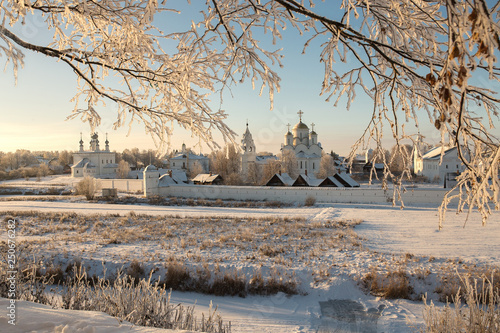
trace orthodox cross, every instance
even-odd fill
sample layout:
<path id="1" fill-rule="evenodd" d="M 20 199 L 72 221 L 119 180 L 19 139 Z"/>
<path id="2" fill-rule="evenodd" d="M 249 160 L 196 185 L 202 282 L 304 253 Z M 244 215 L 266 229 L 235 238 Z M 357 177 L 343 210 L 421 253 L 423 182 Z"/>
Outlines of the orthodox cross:
<path id="1" fill-rule="evenodd" d="M 292 126 L 288 123 L 286 126 L 288 127 L 288 133 L 290 130 L 290 126 Z"/>
<path id="2" fill-rule="evenodd" d="M 299 112 L 296 113 L 299 114 L 299 120 L 301 121 L 302 114 L 304 113 L 304 111 L 303 113 L 300 109 Z"/>
<path id="3" fill-rule="evenodd" d="M 314 130 L 314 128 L 315 124 L 313 123 L 311 124 L 312 130 L 313 132 Z"/>

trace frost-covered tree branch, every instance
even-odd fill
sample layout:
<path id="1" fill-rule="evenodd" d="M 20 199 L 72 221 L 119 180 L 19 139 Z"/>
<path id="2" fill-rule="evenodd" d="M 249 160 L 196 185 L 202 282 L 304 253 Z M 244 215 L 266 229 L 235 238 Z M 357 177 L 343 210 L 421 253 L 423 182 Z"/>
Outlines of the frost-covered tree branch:
<path id="1" fill-rule="evenodd" d="M 32 50 L 66 63 L 76 75 L 80 87 L 75 99 L 74 116 L 80 116 L 94 126 L 99 124 L 98 103 L 113 101 L 119 108 L 116 127 L 139 118 L 160 144 L 167 140 L 173 122 L 189 129 L 202 140 L 216 145 L 211 134 L 219 130 L 227 140 L 234 134 L 224 123 L 226 116 L 223 110 L 212 110 L 209 101 L 214 95 L 248 80 L 262 92 L 267 91 L 272 106 L 274 93 L 279 91 L 279 78 L 275 70 L 288 50 L 278 48 L 284 29 L 295 31 L 302 40 L 305 50 L 320 47 L 320 61 L 325 65 L 321 93 L 336 106 L 345 97 L 349 107 L 358 94 L 363 93 L 373 99 L 373 108 L 367 115 L 367 126 L 359 141 L 353 145 L 353 151 L 371 141 L 376 143 L 374 158 L 391 165 L 382 146 L 383 133 L 390 133 L 396 143 L 395 149 L 405 161 L 401 178 L 410 174 L 411 157 L 405 144 L 411 141 L 416 148 L 423 138 L 418 131 L 408 131 L 409 124 L 419 125 L 428 120 L 440 135 L 442 146 L 456 145 L 467 169 L 460 176 L 457 191 L 447 194 L 442 206 L 442 217 L 451 198 L 459 198 L 459 210 L 478 208 L 486 221 L 493 207 L 499 209 L 499 140 L 495 135 L 499 99 L 487 84 L 499 81 L 500 73 L 497 58 L 499 46 L 499 4 L 490 5 L 484 0 L 344 0 L 336 2 L 313 0 L 210 0 L 184 3 L 201 11 L 200 17 L 185 17 L 193 22 L 185 31 L 169 25 L 163 33 L 158 27 L 162 13 L 173 11 L 177 2 L 107 0 L 95 1 L 42 0 L 30 1 L 1 0 L 0 55 L 13 64 L 14 73 L 23 65 L 23 50 Z M 25 40 L 15 33 L 16 25 L 23 22 L 28 15 L 41 15 L 54 36 L 50 45 L 39 45 L 34 41 Z M 397 183 L 402 182 L 386 167 L 385 177 Z M 350 69 L 340 72 L 336 62 L 349 62 Z M 404 188 L 398 187 L 395 193 L 396 201 Z M 117 76 L 121 82 L 108 79 Z"/>

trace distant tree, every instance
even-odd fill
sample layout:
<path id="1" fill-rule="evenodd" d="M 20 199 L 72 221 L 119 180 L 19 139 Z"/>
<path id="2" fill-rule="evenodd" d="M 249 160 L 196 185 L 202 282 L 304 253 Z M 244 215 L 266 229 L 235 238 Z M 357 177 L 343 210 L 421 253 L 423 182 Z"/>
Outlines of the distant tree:
<path id="1" fill-rule="evenodd" d="M 250 163 L 248 166 L 248 172 L 247 179 L 246 179 L 248 184 L 253 185 L 258 185 L 260 179 L 262 178 L 260 170 L 256 163 Z"/>
<path id="2" fill-rule="evenodd" d="M 231 173 L 224 178 L 224 184 L 227 185 L 242 185 L 243 181 L 240 173 L 236 173 L 234 172 L 232 173 Z"/>
<path id="3" fill-rule="evenodd" d="M 239 173 L 241 169 L 241 155 L 236 145 L 232 144 L 228 144 L 225 149 L 228 162 L 227 165 L 227 173 L 230 174 L 235 173 Z"/>
<path id="4" fill-rule="evenodd" d="M 412 145 L 407 144 L 405 145 L 394 145 L 391 149 L 389 163 L 390 172 L 400 174 L 406 171 L 407 175 L 410 176 L 413 166 L 412 153 L 413 149 Z"/>
<path id="5" fill-rule="evenodd" d="M 137 157 L 135 156 L 134 155 L 131 150 L 127 149 L 125 149 L 120 155 L 120 159 L 124 161 L 128 162 L 129 166 L 137 167 Z"/>
<path id="6" fill-rule="evenodd" d="M 288 173 L 290 177 L 295 178 L 298 176 L 299 172 L 298 166 L 298 162 L 295 154 L 293 150 L 288 149 L 284 149 L 282 152 L 280 157 L 281 161 L 281 171 L 284 173 Z"/>
<path id="7" fill-rule="evenodd" d="M 336 171 L 334 163 L 334 160 L 332 156 L 328 154 L 323 154 L 320 163 L 320 167 L 318 172 L 316 175 L 317 178 L 325 178 L 334 175 Z"/>
<path id="8" fill-rule="evenodd" d="M 58 157 L 59 162 L 64 166 L 65 165 L 71 165 L 73 157 L 72 158 L 72 153 L 71 153 L 66 150 L 59 152 Z"/>
<path id="9" fill-rule="evenodd" d="M 330 155 L 333 159 L 335 162 L 335 160 L 339 160 L 340 156 L 337 154 L 332 150 L 331 149 Z"/>
<path id="10" fill-rule="evenodd" d="M 214 151 L 209 155 L 210 163 L 210 169 L 212 173 L 216 174 L 220 174 L 226 183 L 229 182 L 233 185 L 237 185 L 236 181 L 239 179 L 240 180 L 239 185 L 241 182 L 241 176 L 237 177 L 232 174 L 240 174 L 241 155 L 238 151 L 235 145 L 230 144 L 226 146 L 223 150 Z"/>
<path id="11" fill-rule="evenodd" d="M 34 155 L 28 150 L 22 149 L 18 149 L 14 154 L 14 156 L 16 168 L 23 167 L 25 167 L 39 163 L 38 162 L 38 161 Z"/>
<path id="12" fill-rule="evenodd" d="M 204 170 L 202 165 L 197 161 L 195 161 L 190 167 L 188 176 L 189 178 L 193 178 L 200 174 L 204 173 Z"/>
<path id="13" fill-rule="evenodd" d="M 272 176 L 281 171 L 281 163 L 279 160 L 269 159 L 266 162 L 263 167 L 262 172 L 261 184 L 264 184 L 271 179 Z"/>
<path id="14" fill-rule="evenodd" d="M 13 170 L 18 168 L 17 160 L 13 152 L 8 152 L 2 156 L 2 160 L 1 162 L 4 168 L 7 169 Z"/>
<path id="15" fill-rule="evenodd" d="M 47 164 L 43 163 L 39 165 L 37 169 L 37 176 L 41 177 L 45 177 L 50 174 L 50 170 Z"/>
<path id="16" fill-rule="evenodd" d="M 225 151 L 218 150 L 216 151 L 212 151 L 209 155 L 210 166 L 209 168 L 211 173 L 215 174 L 219 174 L 226 173 L 227 168 L 226 164 L 227 162 L 227 158 L 224 152 Z"/>
<path id="17" fill-rule="evenodd" d="M 131 170 L 128 162 L 124 160 L 121 160 L 118 164 L 117 174 L 117 178 L 121 179 L 125 179 L 128 178 L 130 171 Z"/>

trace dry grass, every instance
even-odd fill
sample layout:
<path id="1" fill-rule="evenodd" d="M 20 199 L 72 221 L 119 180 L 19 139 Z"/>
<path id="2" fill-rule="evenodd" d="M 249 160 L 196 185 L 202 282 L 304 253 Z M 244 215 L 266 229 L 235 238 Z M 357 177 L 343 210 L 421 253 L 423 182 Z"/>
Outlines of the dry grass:
<path id="1" fill-rule="evenodd" d="M 424 314 L 425 328 L 421 332 L 434 333 L 446 333 L 463 332 L 486 333 L 495 333 L 500 332 L 500 295 L 492 277 L 488 279 L 483 279 L 482 282 L 475 281 L 471 282 L 469 278 L 458 276 L 462 283 L 463 287 L 452 298 L 454 305 L 452 308 L 449 303 L 443 308 L 435 307 L 432 301 L 427 305 L 427 298 L 424 298 L 425 307 Z M 468 305 L 462 305 L 462 301 Z"/>
<path id="2" fill-rule="evenodd" d="M 270 295 L 282 292 L 289 294 L 298 294 L 298 284 L 293 276 L 288 276 L 276 269 L 270 272 L 268 277 L 264 278 L 260 270 L 255 271 L 248 278 L 236 269 L 227 269 L 221 270 L 218 266 L 211 269 L 206 264 L 202 267 L 195 270 L 189 270 L 186 266 L 175 259 L 173 259 L 166 264 L 167 272 L 165 276 L 164 286 L 168 289 L 183 291 L 192 291 L 219 296 L 237 296 L 244 297 L 250 294 Z"/>
<path id="3" fill-rule="evenodd" d="M 466 292 L 467 292 L 466 283 L 473 284 L 477 284 L 483 288 L 491 284 L 492 290 L 496 293 L 495 298 L 500 299 L 500 267 L 472 267 L 464 266 L 459 274 L 458 270 L 454 271 L 450 269 L 444 270 L 440 276 L 440 280 L 439 284 L 434 291 L 439 295 L 439 300 L 442 302 L 449 302 L 458 295 L 463 299 L 467 301 Z M 479 294 L 490 295 L 486 290 L 478 290 Z M 482 299 L 487 303 L 489 299 Z"/>
<path id="4" fill-rule="evenodd" d="M 19 228 L 20 234 L 34 236 L 27 241 L 47 258 L 63 256 L 59 250 L 62 245 L 65 250 L 64 262 L 79 256 L 88 263 L 92 261 L 93 254 L 111 253 L 104 259 L 124 268 L 125 272 L 136 280 L 150 270 L 160 269 L 166 288 L 219 294 L 225 287 L 229 295 L 264 294 L 279 291 L 299 293 L 301 281 L 328 282 L 340 271 L 349 274 L 353 268 L 345 259 L 340 265 L 336 263 L 337 258 L 355 255 L 370 256 L 369 251 L 362 248 L 362 241 L 353 229 L 361 220 L 336 219 L 321 221 L 287 217 L 243 218 L 208 217 L 152 216 L 138 214 L 133 211 L 124 216 L 110 215 L 81 216 L 76 214 L 52 213 L 23 213 Z M 391 273 L 376 282 L 383 287 L 369 288 L 375 293 L 384 293 L 389 297 L 408 297 L 411 287 L 403 274 Z M 300 267 L 306 267 L 310 278 L 295 280 L 291 275 Z M 145 248 L 145 253 L 119 254 L 119 248 Z M 222 264 L 221 272 L 213 272 L 204 266 L 208 263 L 212 265 Z M 245 274 L 230 268 L 233 262 L 245 268 Z M 412 263 L 417 259 L 411 255 L 405 255 L 402 259 Z M 50 240 L 49 244 L 41 245 L 41 238 Z M 271 272 L 271 267 L 276 267 L 280 274 Z M 131 262 L 140 258 L 140 264 Z"/>

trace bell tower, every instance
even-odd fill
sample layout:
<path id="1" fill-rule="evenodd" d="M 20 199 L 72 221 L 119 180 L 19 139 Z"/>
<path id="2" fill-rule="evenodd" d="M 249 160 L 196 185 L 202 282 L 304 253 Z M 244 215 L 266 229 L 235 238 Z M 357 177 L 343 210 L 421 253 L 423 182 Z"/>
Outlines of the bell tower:
<path id="1" fill-rule="evenodd" d="M 251 134 L 248 127 L 248 121 L 246 124 L 246 130 L 242 137 L 241 144 L 242 155 L 241 156 L 241 170 L 243 177 L 247 178 L 249 169 L 249 165 L 256 162 L 256 148 Z"/>

